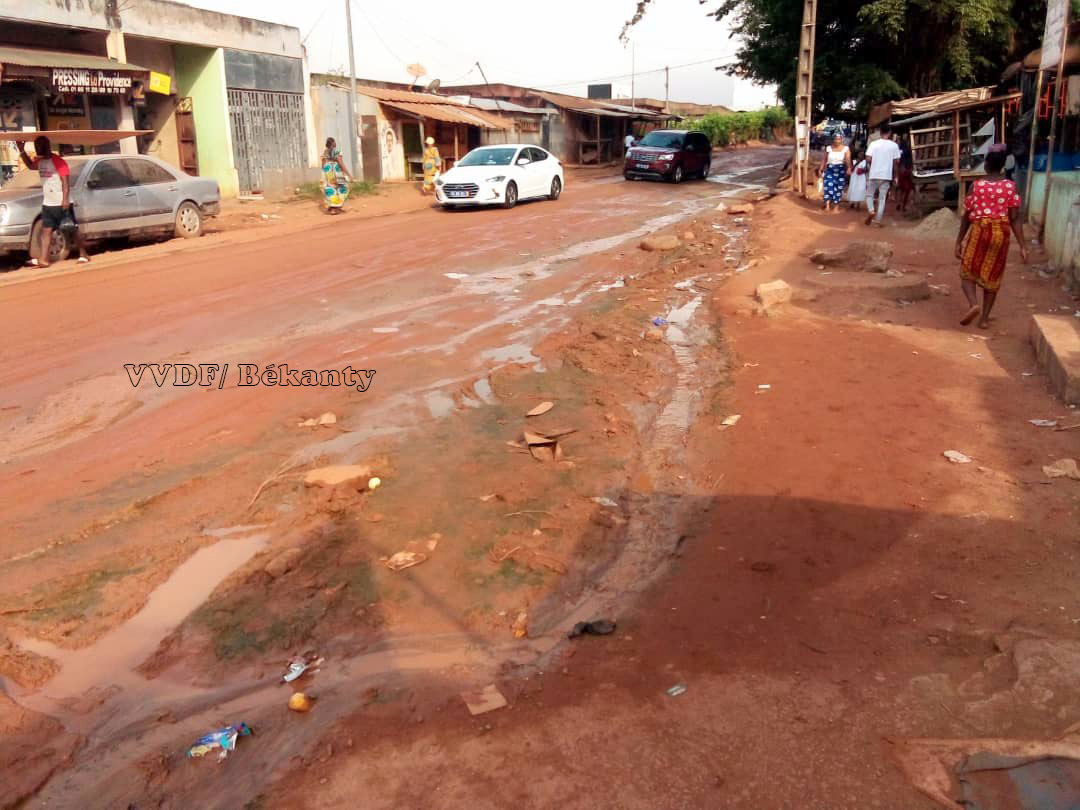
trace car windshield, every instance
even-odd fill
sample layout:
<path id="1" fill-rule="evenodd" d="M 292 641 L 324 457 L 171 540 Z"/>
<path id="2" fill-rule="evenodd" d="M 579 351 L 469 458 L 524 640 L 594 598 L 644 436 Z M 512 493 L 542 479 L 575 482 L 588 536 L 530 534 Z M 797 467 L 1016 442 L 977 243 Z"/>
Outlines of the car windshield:
<path id="1" fill-rule="evenodd" d="M 517 148 L 483 148 L 474 150 L 461 159 L 456 165 L 461 166 L 508 166 L 512 163 Z"/>
<path id="2" fill-rule="evenodd" d="M 654 131 L 647 134 L 637 145 L 644 147 L 679 149 L 683 146 L 683 136 L 679 134 L 659 131 Z"/>
<path id="3" fill-rule="evenodd" d="M 28 190 L 41 188 L 41 182 L 39 172 L 35 170 L 30 170 L 23 165 L 18 173 L 8 182 L 3 185 L 3 190 Z M 77 179 L 85 166 L 85 162 L 68 161 L 71 183 Z"/>

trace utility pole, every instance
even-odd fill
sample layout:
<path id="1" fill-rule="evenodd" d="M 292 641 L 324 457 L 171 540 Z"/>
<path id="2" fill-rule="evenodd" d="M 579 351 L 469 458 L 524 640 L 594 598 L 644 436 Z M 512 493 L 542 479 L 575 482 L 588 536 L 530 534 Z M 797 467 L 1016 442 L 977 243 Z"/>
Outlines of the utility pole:
<path id="1" fill-rule="evenodd" d="M 632 54 L 632 90 L 631 107 L 636 109 L 636 74 L 635 51 L 635 45 L 631 42 Z"/>
<path id="2" fill-rule="evenodd" d="M 670 68 L 665 65 L 665 106 L 664 110 L 666 114 L 670 112 L 670 105 L 669 101 L 670 97 L 669 88 L 669 76 Z"/>
<path id="3" fill-rule="evenodd" d="M 817 0 L 804 0 L 803 20 L 801 28 L 796 85 L 795 116 L 796 139 L 795 152 L 792 166 L 793 187 L 802 197 L 806 195 L 806 176 L 810 158 L 810 134 L 812 126 L 812 116 L 813 70 L 816 39 L 816 22 Z"/>
<path id="4" fill-rule="evenodd" d="M 1049 211 L 1050 190 L 1058 120 L 1058 113 L 1061 103 L 1063 86 L 1068 82 L 1064 74 L 1066 59 L 1070 13 L 1070 3 L 1062 3 L 1064 16 L 1060 53 L 1055 80 L 1053 103 L 1050 113 L 1051 117 L 1050 131 L 1048 145 L 1047 164 L 1040 231 L 1040 240 L 1044 240 Z M 1034 128 L 1037 115 L 1033 115 L 1032 124 Z M 1047 44 L 1044 40 L 1043 47 L 1046 48 Z M 1030 173 L 1033 166 L 1029 166 Z"/>
<path id="5" fill-rule="evenodd" d="M 351 18 L 351 0 L 345 0 L 345 8 L 347 31 L 350 77 L 350 93 L 348 103 L 349 129 L 349 155 L 351 171 L 355 171 L 359 165 L 357 149 L 357 142 L 356 113 L 358 109 L 352 23 Z"/>

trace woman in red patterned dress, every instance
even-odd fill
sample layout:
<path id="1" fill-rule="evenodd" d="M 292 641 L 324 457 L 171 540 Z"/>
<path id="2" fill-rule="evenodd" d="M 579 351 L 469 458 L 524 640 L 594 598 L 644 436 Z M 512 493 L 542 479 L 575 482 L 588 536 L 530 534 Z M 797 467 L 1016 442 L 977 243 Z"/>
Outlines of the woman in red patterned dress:
<path id="1" fill-rule="evenodd" d="M 1011 235 L 1018 241 L 1022 261 L 1027 263 L 1027 252 L 1019 217 L 1021 200 L 1014 183 L 1002 174 L 1007 156 L 1003 148 L 996 147 L 987 155 L 984 166 L 987 176 L 974 182 L 965 203 L 965 210 L 956 244 L 956 257 L 961 260 L 961 276 L 963 292 L 970 306 L 969 310 L 961 321 L 961 325 L 968 325 L 981 314 L 978 327 L 986 330 L 1006 265 Z M 978 305 L 976 286 L 983 288 L 982 307 Z"/>

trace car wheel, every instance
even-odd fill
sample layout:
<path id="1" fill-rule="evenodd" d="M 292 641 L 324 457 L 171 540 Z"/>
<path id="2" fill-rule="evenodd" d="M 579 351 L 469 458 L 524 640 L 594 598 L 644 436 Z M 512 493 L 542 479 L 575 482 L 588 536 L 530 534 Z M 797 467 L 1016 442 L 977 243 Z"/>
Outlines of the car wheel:
<path id="1" fill-rule="evenodd" d="M 549 199 L 553 201 L 558 200 L 561 194 L 562 188 L 562 182 L 557 176 L 552 179 L 550 194 L 549 195 Z"/>
<path id="2" fill-rule="evenodd" d="M 203 225 L 202 215 L 197 205 L 187 200 L 178 208 L 175 220 L 175 236 L 183 238 L 192 238 L 197 237 L 201 234 Z"/>
<path id="3" fill-rule="evenodd" d="M 72 246 L 72 239 L 63 231 L 59 229 L 54 229 L 49 247 L 49 264 L 68 259 Z M 34 224 L 31 230 L 29 254 L 35 258 L 35 252 L 40 244 L 42 227 L 40 218 Z"/>
<path id="4" fill-rule="evenodd" d="M 518 190 L 515 182 L 512 181 L 507 184 L 506 191 L 505 190 L 503 207 L 506 209 L 512 209 L 516 204 L 518 200 Z"/>
<path id="5" fill-rule="evenodd" d="M 682 182 L 684 178 L 684 174 L 683 170 L 681 166 L 676 166 L 671 176 L 671 180 L 673 184 L 678 184 Z"/>
<path id="6" fill-rule="evenodd" d="M 706 179 L 709 177 L 711 170 L 711 161 L 706 161 L 702 170 L 701 177 L 702 179 Z"/>

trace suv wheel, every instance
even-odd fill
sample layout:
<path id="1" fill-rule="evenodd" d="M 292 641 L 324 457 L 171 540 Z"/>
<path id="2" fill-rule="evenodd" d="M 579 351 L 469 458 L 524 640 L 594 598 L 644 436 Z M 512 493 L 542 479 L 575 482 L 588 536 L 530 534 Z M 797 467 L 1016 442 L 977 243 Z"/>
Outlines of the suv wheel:
<path id="1" fill-rule="evenodd" d="M 671 180 L 673 184 L 678 184 L 682 182 L 684 178 L 684 174 L 683 170 L 681 166 L 676 166 L 671 176 Z"/>
<path id="2" fill-rule="evenodd" d="M 704 165 L 701 175 L 701 179 L 706 179 L 709 177 L 711 170 L 711 161 L 707 160 Z"/>

